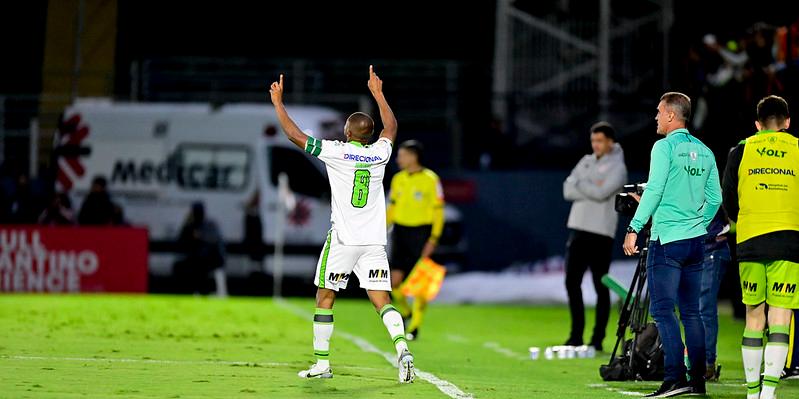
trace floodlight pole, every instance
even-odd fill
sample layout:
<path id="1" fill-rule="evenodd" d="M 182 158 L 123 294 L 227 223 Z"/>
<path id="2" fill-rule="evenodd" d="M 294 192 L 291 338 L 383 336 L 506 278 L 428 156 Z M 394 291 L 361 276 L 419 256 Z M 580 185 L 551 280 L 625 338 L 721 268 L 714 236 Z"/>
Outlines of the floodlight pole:
<path id="1" fill-rule="evenodd" d="M 275 237 L 273 275 L 273 298 L 282 298 L 282 289 L 284 262 L 284 248 L 286 231 L 285 227 L 287 223 L 287 194 L 289 190 L 289 180 L 286 173 L 280 173 L 278 177 L 278 197 L 277 216 L 275 223 L 276 236 Z"/>
<path id="2" fill-rule="evenodd" d="M 507 113 L 507 107 L 508 83 L 510 71 L 509 49 L 512 45 L 511 41 L 513 40 L 509 33 L 511 0 L 497 0 L 497 6 L 495 16 L 495 38 L 493 72 L 492 108 L 494 116 L 502 120 L 506 119 Z"/>
<path id="3" fill-rule="evenodd" d="M 610 101 L 609 99 L 610 87 L 610 30 L 611 8 L 610 0 L 600 0 L 598 43 L 598 68 L 599 116 L 601 120 L 607 120 Z"/>

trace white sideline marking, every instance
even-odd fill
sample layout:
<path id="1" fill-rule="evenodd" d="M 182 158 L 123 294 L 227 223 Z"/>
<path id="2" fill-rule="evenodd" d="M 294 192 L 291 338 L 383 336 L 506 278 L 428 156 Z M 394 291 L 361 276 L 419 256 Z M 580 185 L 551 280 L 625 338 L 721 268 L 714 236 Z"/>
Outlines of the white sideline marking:
<path id="1" fill-rule="evenodd" d="M 42 360 L 63 361 L 86 362 L 101 362 L 124 363 L 170 364 L 174 365 L 187 364 L 210 365 L 237 365 L 246 366 L 248 365 L 259 366 L 282 367 L 290 365 L 289 363 L 265 362 L 226 361 L 200 360 L 196 361 L 186 360 L 170 360 L 148 359 L 118 358 L 96 358 L 74 357 L 29 356 L 19 355 L 0 355 L 0 359 L 23 360 Z"/>
<path id="2" fill-rule="evenodd" d="M 454 334 L 447 334 L 446 336 L 448 340 L 452 341 L 453 342 L 461 344 L 465 344 L 468 343 L 468 339 L 462 336 Z"/>
<path id="3" fill-rule="evenodd" d="M 617 390 L 616 392 L 623 395 L 630 396 L 635 396 L 642 397 L 646 394 L 640 392 L 626 391 Z"/>
<path id="4" fill-rule="evenodd" d="M 181 365 L 185 364 L 202 365 L 225 365 L 248 366 L 285 367 L 292 365 L 290 363 L 272 362 L 244 361 L 226 361 L 200 360 L 196 361 L 188 360 L 172 360 L 150 359 L 116 358 L 96 358 L 74 357 L 33 356 L 21 355 L 0 355 L 0 359 L 35 361 L 39 360 L 50 361 L 94 362 L 129 363 L 163 364 L 168 365 Z M 339 366 L 339 368 L 345 369 L 368 370 L 381 370 L 373 367 L 347 366 Z"/>
<path id="5" fill-rule="evenodd" d="M 526 360 L 526 357 L 518 354 L 510 349 L 506 348 L 495 342 L 490 341 L 484 343 L 483 346 L 484 347 L 507 357 L 518 360 Z"/>
<path id="6" fill-rule="evenodd" d="M 455 385 L 432 374 L 415 368 L 416 374 L 419 378 L 432 384 L 448 397 L 458 399 L 466 399 L 473 398 L 472 395 L 464 392 Z M 396 367 L 396 362 L 395 355 L 382 351 L 366 340 L 358 336 L 350 334 L 339 329 L 336 329 L 336 333 L 358 346 L 362 351 L 377 354 L 381 356 L 392 365 Z M 282 299 L 275 299 L 275 302 L 282 306 L 296 315 L 303 318 L 311 318 L 314 316 L 304 309 L 296 306 Z"/>
<path id="7" fill-rule="evenodd" d="M 625 391 L 621 389 L 606 386 L 608 384 L 588 384 L 587 386 L 591 388 L 604 388 L 608 391 L 618 393 L 622 395 L 629 396 L 636 396 L 640 397 L 645 395 L 645 393 L 638 392 L 632 391 Z M 745 387 L 747 384 L 727 383 L 714 383 L 710 386 L 717 386 L 740 387 Z"/>
<path id="8" fill-rule="evenodd" d="M 482 344 L 483 347 L 493 351 L 507 357 L 517 360 L 525 360 L 528 358 L 508 348 L 501 346 L 498 342 L 489 341 Z M 462 336 L 455 334 L 447 334 L 446 337 L 449 341 L 461 344 L 468 344 L 470 341 L 466 338 Z"/>
<path id="9" fill-rule="evenodd" d="M 627 396 L 636 396 L 641 397 L 645 395 L 644 393 L 632 391 L 625 391 L 621 389 L 610 387 L 606 384 L 588 384 L 587 386 L 594 389 L 601 388 L 605 388 L 607 391 L 621 394 Z"/>

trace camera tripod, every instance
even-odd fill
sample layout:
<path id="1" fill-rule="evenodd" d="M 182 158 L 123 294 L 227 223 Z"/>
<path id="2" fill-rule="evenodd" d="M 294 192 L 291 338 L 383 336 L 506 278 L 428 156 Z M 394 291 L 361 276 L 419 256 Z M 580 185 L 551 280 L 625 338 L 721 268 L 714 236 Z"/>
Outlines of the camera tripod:
<path id="1" fill-rule="evenodd" d="M 641 234 L 645 237 L 643 246 L 640 252 L 635 272 L 621 310 L 616 334 L 617 339 L 612 352 L 609 363 L 611 363 L 616 356 L 620 346 L 625 342 L 626 332 L 628 327 L 633 334 L 640 334 L 646 327 L 649 314 L 649 291 L 645 289 L 647 277 L 646 269 L 647 263 L 647 257 L 649 242 L 649 225 L 641 230 Z M 632 345 L 629 350 L 631 352 L 635 351 L 636 340 L 632 340 Z M 630 357 L 630 362 L 627 366 L 632 367 L 632 357 Z"/>

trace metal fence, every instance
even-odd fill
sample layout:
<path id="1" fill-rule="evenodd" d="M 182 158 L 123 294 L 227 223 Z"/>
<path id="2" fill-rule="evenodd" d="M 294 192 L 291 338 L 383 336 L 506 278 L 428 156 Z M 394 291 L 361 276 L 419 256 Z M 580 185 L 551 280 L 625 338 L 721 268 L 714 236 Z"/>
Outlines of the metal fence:
<path id="1" fill-rule="evenodd" d="M 610 0 L 583 3 L 567 2 L 566 8 L 538 14 L 534 11 L 526 11 L 510 0 L 498 0 L 494 72 L 494 113 L 505 121 L 508 132 L 514 136 L 517 145 L 530 145 L 541 151 L 572 148 L 589 126 L 598 119 L 610 119 L 623 132 L 634 132 L 649 123 L 651 112 L 641 100 L 665 87 L 668 72 L 668 38 L 672 17 L 671 0 L 642 2 L 638 7 L 613 8 L 614 2 Z"/>

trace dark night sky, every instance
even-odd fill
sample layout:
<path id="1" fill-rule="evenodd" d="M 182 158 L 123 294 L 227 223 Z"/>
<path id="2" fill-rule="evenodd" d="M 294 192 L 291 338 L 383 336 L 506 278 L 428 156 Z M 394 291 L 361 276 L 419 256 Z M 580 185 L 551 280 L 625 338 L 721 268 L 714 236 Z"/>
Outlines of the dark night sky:
<path id="1" fill-rule="evenodd" d="M 192 2 L 190 7 L 183 7 L 181 3 L 120 0 L 119 56 L 154 55 L 218 55 L 294 57 L 318 58 L 351 57 L 438 59 L 453 59 L 490 61 L 492 56 L 494 13 L 493 2 L 484 2 L 480 5 L 459 8 L 456 13 L 444 2 L 422 1 L 404 1 L 393 7 L 380 6 L 377 2 L 350 1 L 342 2 L 264 2 L 256 6 L 228 7 L 224 8 Z"/>
<path id="2" fill-rule="evenodd" d="M 461 81 L 460 93 L 466 102 L 460 113 L 474 119 L 463 122 L 464 129 L 483 129 L 491 117 L 490 104 L 495 12 L 495 1 L 432 1 L 408 0 L 399 2 L 353 1 L 272 1 L 248 2 L 231 0 L 223 2 L 128 0 L 118 0 L 118 31 L 116 53 L 118 95 L 129 88 L 127 75 L 132 61 L 153 56 L 179 56 L 326 59 L 455 60 L 469 68 Z M 675 0 L 675 21 L 671 39 L 672 50 L 671 71 L 679 70 L 680 59 L 691 42 L 697 43 L 705 32 L 715 32 L 723 38 L 726 33 L 741 32 L 758 20 L 774 24 L 785 24 L 798 18 L 799 1 L 783 0 L 761 0 L 754 2 Z M 0 26 L 0 44 L 4 54 L 0 67 L 0 93 L 18 93 L 35 94 L 41 90 L 41 67 L 47 7 L 47 0 L 2 1 L 0 15 L 14 15 Z M 518 0 L 515 4 L 540 16 L 557 10 L 556 1 Z M 653 6 L 644 0 L 614 0 L 612 4 L 614 15 L 636 14 L 636 8 Z M 569 13 L 562 15 L 563 20 L 575 15 L 596 16 L 596 3 L 571 0 Z"/>
<path id="3" fill-rule="evenodd" d="M 392 3 L 357 1 L 322 2 L 278 1 L 255 2 L 231 1 L 208 4 L 184 1 L 119 0 L 119 24 L 117 52 L 117 64 L 128 66 L 131 59 L 153 55 L 287 57 L 417 59 L 454 59 L 491 66 L 493 47 L 494 1 L 457 2 L 412 0 Z M 0 24 L 0 37 L 4 55 L 0 73 L 0 93 L 35 92 L 39 90 L 47 0 L 2 2 L 2 15 L 14 15 Z M 740 30 L 758 20 L 774 23 L 784 23 L 796 18 L 799 2 L 787 0 L 764 0 L 748 2 L 675 0 L 676 19 L 672 43 L 678 48 L 687 40 L 695 40 L 707 31 L 723 32 Z M 613 1 L 614 12 L 623 14 L 629 4 L 639 4 L 635 2 Z M 553 8 L 540 1 L 531 1 L 529 8 L 546 11 Z"/>

